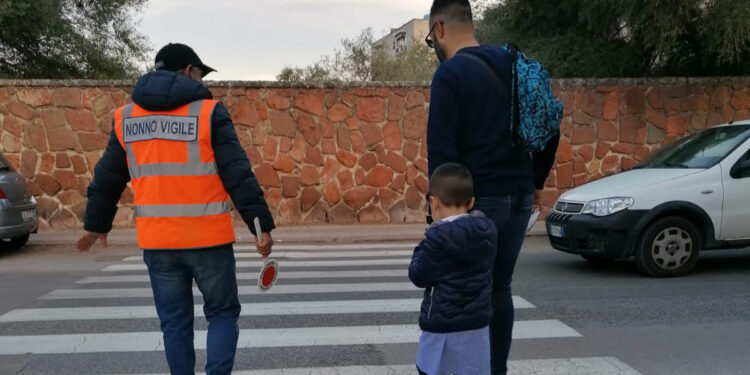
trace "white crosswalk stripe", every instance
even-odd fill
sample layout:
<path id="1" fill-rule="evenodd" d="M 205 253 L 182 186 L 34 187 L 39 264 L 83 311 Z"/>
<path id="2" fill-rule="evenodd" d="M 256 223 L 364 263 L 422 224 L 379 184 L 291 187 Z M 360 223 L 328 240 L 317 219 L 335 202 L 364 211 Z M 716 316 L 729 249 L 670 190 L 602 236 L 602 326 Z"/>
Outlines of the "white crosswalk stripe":
<path id="1" fill-rule="evenodd" d="M 274 302 L 242 304 L 241 316 L 285 315 L 355 314 L 360 313 L 418 312 L 422 299 L 377 299 L 373 300 L 282 302 Z M 107 307 L 46 308 L 34 309 L 17 309 L 0 316 L 0 323 L 14 322 L 88 320 L 132 319 L 157 318 L 155 306 L 109 306 Z M 526 309 L 535 308 L 532 304 L 520 297 L 513 296 L 515 309 Z M 196 316 L 203 317 L 202 306 L 196 305 L 194 309 Z"/>
<path id="2" fill-rule="evenodd" d="M 300 347 L 305 346 L 395 344 L 402 343 L 417 343 L 420 332 L 416 324 L 406 325 L 292 328 L 244 330 L 240 332 L 238 348 Z M 96 353 L 105 352 L 130 352 L 163 351 L 162 332 L 137 332 L 135 333 L 118 333 L 29 336 L 0 336 L 0 355 L 41 354 Z M 516 339 L 580 337 L 579 333 L 557 320 L 517 321 L 512 335 Z M 195 336 L 195 349 L 206 349 L 206 331 L 196 331 Z"/>
<path id="3" fill-rule="evenodd" d="M 414 244 L 400 243 L 375 245 L 277 245 L 274 257 L 280 261 L 279 283 L 268 293 L 261 293 L 255 284 L 262 261 L 252 246 L 236 246 L 237 272 L 239 294 L 252 300 L 242 304 L 241 319 L 270 319 L 271 325 L 241 329 L 238 350 L 247 351 L 270 349 L 306 348 L 297 363 L 308 363 L 314 367 L 291 365 L 287 368 L 264 368 L 262 363 L 253 363 L 250 368 L 235 368 L 234 375 L 395 375 L 415 373 L 413 358 L 420 332 L 416 320 L 421 302 L 421 291 L 408 281 L 406 270 Z M 164 351 L 162 333 L 152 329 L 157 318 L 155 306 L 142 300 L 153 298 L 146 269 L 141 256 L 131 256 L 103 269 L 101 273 L 85 277 L 75 282 L 76 288 L 60 288 L 40 297 L 41 306 L 10 311 L 0 316 L 0 356 L 14 355 L 49 356 L 94 353 L 98 356 L 140 355 Z M 584 357 L 514 361 L 508 363 L 512 374 L 543 375 L 586 374 L 638 375 L 636 371 L 613 357 Z M 340 367 L 315 367 L 317 352 L 366 345 L 397 348 L 398 362 L 372 365 L 372 359 L 360 365 L 353 363 Z M 577 339 L 583 336 L 575 329 L 556 319 L 516 320 L 513 333 L 514 340 Z M 2 327 L 27 327 L 47 330 L 40 334 L 5 334 Z M 533 312 L 536 306 L 520 296 L 513 296 L 515 310 Z M 195 332 L 195 349 L 205 351 L 207 332 L 204 326 Z M 160 356 L 138 369 L 151 368 L 154 374 L 163 373 L 164 359 Z M 137 372 L 122 369 L 113 364 L 110 373 L 126 373 Z M 195 317 L 203 317 L 202 305 L 194 305 Z M 411 353 L 403 353 L 403 344 L 411 348 Z M 376 322 L 367 321 L 375 316 L 382 317 Z M 200 292 L 194 288 L 193 294 L 200 297 Z M 143 330 L 146 321 L 151 328 Z M 56 327 L 66 327 L 61 333 Z M 287 318 L 291 323 L 282 324 Z"/>
<path id="4" fill-rule="evenodd" d="M 375 266 L 407 266 L 411 260 L 410 258 L 403 258 L 399 259 L 377 259 L 355 260 L 333 260 L 311 261 L 286 261 L 279 267 L 288 268 L 304 268 L 337 267 Z M 105 272 L 132 271 L 142 271 L 147 269 L 145 264 L 126 264 L 124 265 L 116 265 L 110 266 L 104 269 Z M 246 261 L 236 261 L 236 268 L 260 268 L 262 265 L 259 260 L 254 262 Z"/>
<path id="5" fill-rule="evenodd" d="M 342 250 L 352 252 L 359 250 L 407 250 L 412 251 L 418 243 L 394 243 L 372 244 L 343 244 L 307 245 L 298 245 L 274 244 L 273 248 L 274 252 L 283 251 L 312 251 L 319 252 L 323 251 Z M 235 251 L 254 251 L 257 249 L 252 245 L 239 245 L 234 247 Z"/>
<path id="6" fill-rule="evenodd" d="M 342 293 L 377 292 L 390 291 L 413 291 L 418 290 L 414 285 L 408 282 L 399 282 L 395 283 L 322 284 L 278 285 L 273 287 L 273 294 L 309 294 Z M 42 299 L 90 299 L 113 298 L 143 298 L 152 296 L 152 290 L 149 288 L 128 288 L 116 289 L 62 289 L 53 291 L 39 298 Z M 239 295 L 257 295 L 265 293 L 260 291 L 257 286 L 239 286 Z M 193 292 L 194 296 L 200 296 L 200 291 L 194 287 Z"/>
<path id="7" fill-rule="evenodd" d="M 275 251 L 272 257 L 278 260 L 291 259 L 333 258 L 356 258 L 379 257 L 403 257 L 412 255 L 413 250 L 388 250 L 384 251 L 368 251 L 346 252 L 339 251 L 335 252 L 283 252 Z M 252 253 L 240 252 L 235 254 L 236 259 L 261 259 L 261 255 L 257 253 Z M 144 260 L 142 256 L 131 256 L 124 259 L 127 262 L 135 262 Z"/>
<path id="8" fill-rule="evenodd" d="M 639 373 L 614 357 L 589 357 L 587 358 L 553 359 L 531 360 L 513 360 L 508 363 L 509 373 L 513 374 L 534 375 L 605 375 L 609 374 L 626 375 L 639 375 Z M 416 372 L 414 365 L 395 365 L 393 366 L 357 366 L 283 369 L 270 369 L 243 371 L 234 371 L 233 375 L 329 375 L 333 374 L 340 375 L 412 375 Z"/>
<path id="9" fill-rule="evenodd" d="M 331 271 L 283 271 L 283 280 L 302 279 L 341 279 L 345 278 L 356 279 L 367 279 L 389 277 L 405 277 L 405 271 L 402 269 L 395 269 L 391 270 L 377 270 L 357 271 L 343 271 L 339 270 Z M 128 283 L 148 283 L 150 280 L 148 274 L 142 274 L 138 275 L 97 276 L 87 277 L 76 282 L 78 284 L 98 284 L 115 283 L 119 284 Z M 237 272 L 237 280 L 257 280 L 258 272 Z"/>

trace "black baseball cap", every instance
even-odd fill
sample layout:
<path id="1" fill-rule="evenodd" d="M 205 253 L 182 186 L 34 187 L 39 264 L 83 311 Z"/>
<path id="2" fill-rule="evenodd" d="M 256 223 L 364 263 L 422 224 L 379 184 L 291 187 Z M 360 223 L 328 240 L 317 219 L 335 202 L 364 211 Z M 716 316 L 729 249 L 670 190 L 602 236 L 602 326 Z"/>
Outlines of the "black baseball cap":
<path id="1" fill-rule="evenodd" d="M 200 68 L 202 72 L 202 77 L 204 77 L 211 72 L 215 72 L 216 70 L 204 64 L 192 48 L 186 45 L 177 43 L 170 43 L 162 48 L 157 54 L 155 58 L 155 69 L 162 70 L 160 69 L 175 71 L 183 69 L 189 65 L 190 65 Z"/>

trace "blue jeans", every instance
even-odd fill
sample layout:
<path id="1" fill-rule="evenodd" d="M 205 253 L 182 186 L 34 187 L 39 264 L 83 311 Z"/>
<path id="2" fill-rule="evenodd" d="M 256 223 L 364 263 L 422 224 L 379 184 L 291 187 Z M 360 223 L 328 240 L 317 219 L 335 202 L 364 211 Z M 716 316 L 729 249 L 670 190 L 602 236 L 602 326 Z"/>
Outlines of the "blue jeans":
<path id="1" fill-rule="evenodd" d="M 166 251 L 144 250 L 144 261 L 148 268 L 157 311 L 161 324 L 167 361 L 172 375 L 195 374 L 194 327 L 194 305 L 192 285 L 194 280 L 203 296 L 205 317 L 209 323 L 207 338 L 207 358 L 206 371 L 208 375 L 230 374 L 233 367 L 239 332 L 239 328 L 237 323 L 241 307 L 239 301 L 235 270 L 236 266 L 232 244 L 217 248 L 200 250 L 172 250 Z"/>
<path id="2" fill-rule="evenodd" d="M 498 232 L 498 249 L 493 272 L 493 281 L 492 302 L 494 313 L 490 325 L 490 350 L 492 375 L 507 374 L 507 362 L 511 345 L 514 320 L 514 308 L 512 300 L 511 287 L 513 271 L 525 238 L 527 225 L 533 208 L 533 193 L 519 195 L 509 195 L 477 198 L 474 208 L 482 212 L 496 224 Z"/>

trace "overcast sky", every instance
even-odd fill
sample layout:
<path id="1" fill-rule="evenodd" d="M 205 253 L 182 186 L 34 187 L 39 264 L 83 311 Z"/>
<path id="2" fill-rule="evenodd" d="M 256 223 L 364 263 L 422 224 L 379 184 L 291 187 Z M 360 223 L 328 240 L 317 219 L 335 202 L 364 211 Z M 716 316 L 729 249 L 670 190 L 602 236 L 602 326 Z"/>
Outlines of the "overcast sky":
<path id="1" fill-rule="evenodd" d="M 386 34 L 390 27 L 398 27 L 414 18 L 421 18 L 428 13 L 433 0 L 192 0 L 150 0 L 143 13 L 140 28 L 150 40 L 155 51 L 170 42 L 182 42 L 194 48 L 204 63 L 218 70 L 207 77 L 211 80 L 273 80 L 278 72 L 286 65 L 301 66 L 313 63 L 339 46 L 341 38 L 357 36 L 362 29 L 372 26 L 377 39 Z"/>

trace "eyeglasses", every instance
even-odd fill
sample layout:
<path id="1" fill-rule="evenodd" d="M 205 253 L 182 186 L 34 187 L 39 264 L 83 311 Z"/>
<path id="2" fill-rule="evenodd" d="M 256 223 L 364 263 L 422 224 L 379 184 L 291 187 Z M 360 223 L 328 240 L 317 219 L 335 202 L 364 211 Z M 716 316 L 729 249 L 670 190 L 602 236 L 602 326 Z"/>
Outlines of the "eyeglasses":
<path id="1" fill-rule="evenodd" d="M 434 23 L 430 30 L 425 39 L 425 42 L 429 48 L 434 48 L 434 42 L 432 38 L 432 35 L 438 23 L 442 23 L 442 21 L 438 21 Z"/>

